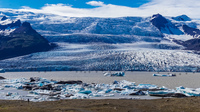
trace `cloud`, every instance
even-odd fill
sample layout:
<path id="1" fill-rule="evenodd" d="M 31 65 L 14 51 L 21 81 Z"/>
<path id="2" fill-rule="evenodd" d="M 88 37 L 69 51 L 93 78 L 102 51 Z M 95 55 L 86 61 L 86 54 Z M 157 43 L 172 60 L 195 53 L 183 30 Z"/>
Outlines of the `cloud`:
<path id="1" fill-rule="evenodd" d="M 143 13 L 145 11 L 149 11 L 151 13 L 160 13 L 167 16 L 176 16 L 181 14 L 185 14 L 193 18 L 200 18 L 199 12 L 198 12 L 200 9 L 200 4 L 199 0 L 152 0 L 152 1 L 148 3 L 141 6 L 140 8 L 143 9 Z"/>
<path id="2" fill-rule="evenodd" d="M 137 8 L 130 7 L 117 5 L 111 4 L 105 4 L 104 2 L 98 1 L 93 1 L 87 2 L 85 3 L 92 6 L 96 6 L 98 7 L 90 8 L 75 8 L 69 5 L 63 4 L 46 4 L 45 6 L 40 9 L 32 9 L 28 7 L 24 7 L 18 10 L 25 11 L 31 11 L 37 13 L 49 13 L 58 15 L 62 16 L 77 17 L 115 17 L 134 16 L 140 16 L 144 17 L 151 16 L 155 14 L 159 13 L 165 16 L 177 16 L 183 14 L 185 14 L 193 18 L 200 18 L 199 9 L 200 11 L 200 4 L 199 0 L 151 0 L 151 1 Z"/>
<path id="3" fill-rule="evenodd" d="M 104 2 L 98 1 L 89 1 L 91 2 L 86 2 L 86 4 L 93 6 L 104 6 L 105 5 Z"/>

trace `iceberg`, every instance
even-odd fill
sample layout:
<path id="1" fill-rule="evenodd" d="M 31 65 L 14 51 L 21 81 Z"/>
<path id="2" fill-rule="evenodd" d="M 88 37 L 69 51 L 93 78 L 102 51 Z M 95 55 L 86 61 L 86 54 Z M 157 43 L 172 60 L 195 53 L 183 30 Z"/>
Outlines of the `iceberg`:
<path id="1" fill-rule="evenodd" d="M 154 76 L 167 77 L 175 77 L 177 75 L 175 74 L 153 74 L 153 76 Z"/>
<path id="2" fill-rule="evenodd" d="M 93 92 L 90 90 L 84 90 L 79 92 L 79 93 L 85 94 L 89 94 Z"/>
<path id="3" fill-rule="evenodd" d="M 189 88 L 185 88 L 181 86 L 179 87 L 177 87 L 176 90 L 180 93 L 182 93 L 186 95 L 187 96 L 200 96 L 200 90 L 198 89 Z"/>
<path id="4" fill-rule="evenodd" d="M 120 72 L 110 73 L 106 72 L 102 74 L 104 74 L 104 76 L 109 76 L 113 77 L 114 76 L 121 77 L 125 76 L 125 73 L 124 72 Z"/>
<path id="5" fill-rule="evenodd" d="M 41 78 L 39 78 L 40 80 L 31 81 L 24 78 L 20 78 L 22 79 L 16 79 L 10 80 L 6 79 L 0 82 L 3 89 L 0 90 L 0 96 L 4 98 L 2 99 L 7 99 L 11 100 L 15 99 L 20 100 L 24 100 L 31 99 L 29 100 L 35 102 L 48 101 L 52 101 L 64 99 L 91 99 L 112 98 L 117 98 L 121 96 L 123 96 L 126 98 L 134 99 L 134 95 L 141 97 L 145 95 L 148 97 L 154 96 L 163 97 L 177 97 L 196 96 L 200 96 L 200 88 L 195 89 L 191 88 L 185 88 L 181 86 L 176 88 L 176 90 L 172 89 L 168 89 L 165 87 L 159 87 L 155 85 L 151 84 L 140 84 L 136 85 L 135 82 L 125 80 L 119 81 L 114 81 L 114 83 L 106 84 L 103 83 L 97 84 L 92 83 L 92 84 L 83 83 L 79 84 L 75 83 L 67 84 L 59 84 L 55 83 L 58 81 L 52 81 L 47 79 Z"/>

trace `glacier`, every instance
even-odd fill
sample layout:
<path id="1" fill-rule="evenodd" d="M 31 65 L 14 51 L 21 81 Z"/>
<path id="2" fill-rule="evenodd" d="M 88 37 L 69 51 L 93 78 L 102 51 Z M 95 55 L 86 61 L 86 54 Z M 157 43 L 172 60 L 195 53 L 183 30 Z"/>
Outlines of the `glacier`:
<path id="1" fill-rule="evenodd" d="M 147 44 L 146 43 L 142 45 L 141 43 L 121 44 L 81 44 L 61 43 L 57 43 L 59 46 L 59 48 L 46 52 L 33 53 L 29 55 L 22 56 L 14 58 L 3 60 L 0 61 L 0 66 L 5 69 L 9 71 L 25 70 L 30 71 L 45 71 L 45 70 L 49 71 L 53 70 L 54 71 L 67 70 L 67 71 L 71 70 L 92 71 L 116 71 L 120 70 L 141 71 L 175 71 L 194 72 L 199 71 L 198 67 L 200 66 L 200 55 L 196 54 L 191 51 L 176 49 L 168 50 L 170 49 L 162 49 L 139 47 Z"/>
<path id="2" fill-rule="evenodd" d="M 55 71 L 64 70 L 81 70 L 96 71 L 113 70 L 148 71 L 186 71 L 190 72 L 199 71 L 200 61 L 200 56 L 196 51 L 190 50 L 184 50 L 186 49 L 183 43 L 189 40 L 199 38 L 198 33 L 191 35 L 185 32 L 183 28 L 184 24 L 197 32 L 200 27 L 200 21 L 196 19 L 192 19 L 184 15 L 173 17 L 162 17 L 162 15 L 157 14 L 156 16 L 148 17 L 130 17 L 108 18 L 86 17 L 71 17 L 29 12 L 18 11 L 14 10 L 3 10 L 5 11 L 0 11 L 1 15 L 4 15 L 11 19 L 19 19 L 22 21 L 27 21 L 31 23 L 32 27 L 49 41 L 57 45 L 57 47 L 51 51 L 34 53 L 4 60 L 0 60 L 0 67 L 9 71 L 15 71 L 19 70 L 30 71 L 40 71 L 51 70 Z M 153 20 L 159 21 L 160 19 L 155 17 L 164 18 L 165 23 L 158 26 L 152 23 Z"/>

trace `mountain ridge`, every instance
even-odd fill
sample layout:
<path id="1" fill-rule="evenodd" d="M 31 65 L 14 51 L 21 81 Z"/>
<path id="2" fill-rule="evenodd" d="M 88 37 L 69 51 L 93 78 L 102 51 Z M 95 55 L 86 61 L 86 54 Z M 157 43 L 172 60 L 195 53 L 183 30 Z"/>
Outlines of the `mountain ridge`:
<path id="1" fill-rule="evenodd" d="M 16 22 L 12 22 L 11 24 L 7 25 L 7 27 L 11 28 L 11 26 L 15 27 L 15 29 L 7 35 L 1 35 L 0 38 L 0 59 L 4 59 L 14 57 L 19 56 L 36 52 L 47 51 L 51 49 L 52 47 L 46 39 L 39 34 L 31 27 L 30 23 L 26 22 L 24 22 L 21 24 L 20 25 L 18 24 L 16 26 Z M 5 16 L 2 18 L 4 21 Z M 21 23 L 19 19 L 17 22 L 19 21 Z"/>

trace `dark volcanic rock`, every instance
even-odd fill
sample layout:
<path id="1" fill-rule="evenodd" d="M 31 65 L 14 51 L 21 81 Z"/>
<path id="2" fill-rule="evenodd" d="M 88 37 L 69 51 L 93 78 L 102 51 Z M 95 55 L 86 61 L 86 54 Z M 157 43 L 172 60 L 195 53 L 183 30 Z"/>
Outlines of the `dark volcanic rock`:
<path id="1" fill-rule="evenodd" d="M 9 58 L 17 56 L 24 55 L 36 52 L 46 51 L 51 49 L 52 48 L 53 48 L 49 42 L 32 28 L 29 22 L 24 22 L 21 26 L 13 31 L 10 35 L 6 36 L 0 36 L 0 60 L 3 59 Z M 20 24 L 18 23 L 14 22 L 17 24 Z"/>
<path id="2" fill-rule="evenodd" d="M 30 77 L 30 82 L 34 82 L 37 81 L 35 82 L 40 81 L 40 78 L 38 77 Z"/>
<path id="3" fill-rule="evenodd" d="M 7 79 L 5 78 L 1 76 L 0 75 L 0 80 Z"/>
<path id="4" fill-rule="evenodd" d="M 184 94 L 180 93 L 169 93 L 167 94 L 150 94 L 150 96 L 163 97 L 175 97 L 177 98 L 188 97 Z"/>
<path id="5" fill-rule="evenodd" d="M 56 83 L 58 84 L 82 84 L 83 82 L 79 80 L 75 81 L 71 80 L 73 81 L 60 81 Z"/>
<path id="6" fill-rule="evenodd" d="M 126 89 L 116 88 L 112 89 L 114 90 L 121 91 L 125 90 Z"/>
<path id="7" fill-rule="evenodd" d="M 188 97 L 184 94 L 180 93 L 175 93 L 172 95 L 170 96 L 173 97 L 179 98 Z"/>
<path id="8" fill-rule="evenodd" d="M 22 87 L 24 88 L 22 89 L 27 90 L 32 90 L 32 88 L 36 87 L 32 85 L 26 85 Z"/>
<path id="9" fill-rule="evenodd" d="M 39 89 L 46 90 L 53 90 L 53 88 L 51 84 L 47 84 L 49 85 L 45 85 L 41 87 L 39 87 Z"/>

